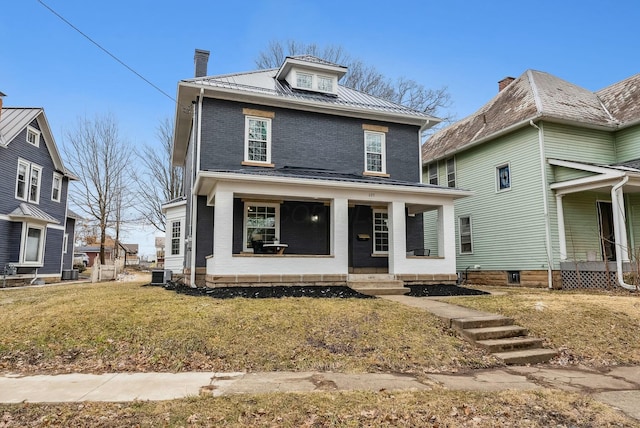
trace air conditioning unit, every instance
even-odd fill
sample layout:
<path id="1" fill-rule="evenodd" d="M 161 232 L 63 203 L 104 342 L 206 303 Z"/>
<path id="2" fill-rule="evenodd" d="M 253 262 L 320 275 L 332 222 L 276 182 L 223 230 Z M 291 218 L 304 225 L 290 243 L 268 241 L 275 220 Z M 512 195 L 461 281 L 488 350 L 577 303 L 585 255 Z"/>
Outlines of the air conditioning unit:
<path id="1" fill-rule="evenodd" d="M 152 274 L 151 285 L 163 285 L 165 284 L 172 279 L 172 271 L 170 270 L 152 270 Z"/>

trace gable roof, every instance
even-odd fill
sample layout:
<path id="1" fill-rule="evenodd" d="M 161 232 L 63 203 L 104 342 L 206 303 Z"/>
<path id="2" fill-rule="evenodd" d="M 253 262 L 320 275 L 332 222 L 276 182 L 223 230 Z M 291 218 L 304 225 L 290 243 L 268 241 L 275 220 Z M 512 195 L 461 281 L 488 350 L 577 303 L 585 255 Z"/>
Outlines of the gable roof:
<path id="1" fill-rule="evenodd" d="M 426 113 L 340 85 L 337 89 L 337 95 L 312 92 L 292 89 L 287 82 L 277 79 L 279 69 L 263 70 L 194 78 L 180 81 L 178 85 L 178 98 L 174 142 L 173 163 L 180 164 L 184 161 L 192 119 L 191 103 L 202 93 L 206 97 L 247 102 L 258 104 L 353 117 L 414 125 L 427 128 L 440 122 L 442 120 Z M 342 67 L 310 56 L 287 57 L 298 62 L 318 63 L 323 66 Z"/>
<path id="2" fill-rule="evenodd" d="M 56 169 L 64 175 L 74 180 L 78 179 L 75 175 L 65 168 L 46 117 L 43 108 L 7 107 L 2 107 L 0 114 L 0 146 L 8 146 L 17 136 L 21 132 L 30 124 L 35 120 L 37 120 L 46 145 Z"/>
<path id="3" fill-rule="evenodd" d="M 640 74 L 597 92 L 592 92 L 545 72 L 531 70 L 527 70 L 475 113 L 434 134 L 422 145 L 423 162 L 437 160 L 529 124 L 530 121 L 547 120 L 553 122 L 571 124 L 589 128 L 615 130 L 640 118 Z"/>

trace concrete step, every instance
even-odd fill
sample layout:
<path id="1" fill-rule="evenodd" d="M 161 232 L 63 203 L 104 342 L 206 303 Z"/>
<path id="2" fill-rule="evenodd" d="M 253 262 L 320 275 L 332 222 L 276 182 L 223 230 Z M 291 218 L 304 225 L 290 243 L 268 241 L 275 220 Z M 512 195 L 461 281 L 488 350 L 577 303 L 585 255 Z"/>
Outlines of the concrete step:
<path id="1" fill-rule="evenodd" d="M 543 340 L 538 338 L 528 337 L 513 337 L 513 338 L 482 340 L 475 341 L 475 344 L 487 350 L 492 353 L 513 351 L 517 350 L 536 349 L 542 347 Z"/>
<path id="2" fill-rule="evenodd" d="M 354 290 L 362 294 L 373 296 L 384 295 L 403 295 L 409 292 L 410 289 L 403 287 L 357 287 L 349 286 Z"/>
<path id="3" fill-rule="evenodd" d="M 490 327 L 495 327 L 513 325 L 514 321 L 512 318 L 500 316 L 501 315 L 489 315 L 487 316 L 483 316 L 463 318 L 453 319 L 451 321 L 451 325 L 455 328 L 459 330 Z"/>
<path id="4" fill-rule="evenodd" d="M 548 361 L 557 355 L 557 351 L 550 349 L 531 349 L 527 350 L 523 350 L 504 352 L 493 353 L 493 355 L 502 360 L 507 364 L 512 365 L 519 365 L 543 363 Z"/>
<path id="5" fill-rule="evenodd" d="M 475 342 L 480 340 L 499 339 L 521 336 L 525 336 L 529 333 L 527 329 L 519 326 L 512 325 L 510 326 L 505 326 L 489 327 L 466 329 L 462 330 L 462 334 L 470 340 Z"/>
<path id="6" fill-rule="evenodd" d="M 348 274 L 347 279 L 348 282 L 367 282 L 371 281 L 374 282 L 395 281 L 395 275 L 391 274 L 381 274 L 371 273 L 369 274 Z"/>

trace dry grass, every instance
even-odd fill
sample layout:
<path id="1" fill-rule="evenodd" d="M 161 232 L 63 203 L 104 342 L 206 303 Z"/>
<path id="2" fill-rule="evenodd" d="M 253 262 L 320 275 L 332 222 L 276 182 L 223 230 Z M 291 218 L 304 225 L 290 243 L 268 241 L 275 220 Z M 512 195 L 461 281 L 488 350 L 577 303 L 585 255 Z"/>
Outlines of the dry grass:
<path id="1" fill-rule="evenodd" d="M 549 346 L 561 350 L 557 363 L 578 363 L 594 366 L 603 366 L 621 364 L 640 364 L 640 295 L 623 292 L 571 291 L 563 291 L 542 289 L 494 288 L 490 291 L 506 292 L 502 295 L 464 297 L 445 299 L 449 302 L 476 309 L 513 317 L 518 325 L 528 328 L 532 335 L 546 338 Z"/>
<path id="2" fill-rule="evenodd" d="M 26 373 L 157 371 L 243 371 L 306 370 L 352 372 L 400 372 L 416 374 L 491 366 L 499 363 L 455 336 L 435 317 L 423 311 L 380 300 L 287 298 L 281 299 L 235 299 L 225 300 L 181 295 L 156 287 L 142 287 L 140 283 L 105 283 L 93 285 L 65 285 L 43 288 L 0 291 L 0 310 L 3 314 L 3 327 L 0 331 L 0 371 Z"/>
<path id="3" fill-rule="evenodd" d="M 47 404 L 30 404 L 0 405 L 0 425 L 6 427 L 37 426 L 148 427 L 162 426 L 295 427 L 379 427 L 385 426 L 430 427 L 637 427 L 636 422 L 587 397 L 560 391 L 541 391 L 484 393 L 448 391 L 410 392 L 393 392 L 382 391 L 377 393 L 361 392 L 290 394 L 242 395 L 218 398 L 204 397 L 162 402 Z"/>

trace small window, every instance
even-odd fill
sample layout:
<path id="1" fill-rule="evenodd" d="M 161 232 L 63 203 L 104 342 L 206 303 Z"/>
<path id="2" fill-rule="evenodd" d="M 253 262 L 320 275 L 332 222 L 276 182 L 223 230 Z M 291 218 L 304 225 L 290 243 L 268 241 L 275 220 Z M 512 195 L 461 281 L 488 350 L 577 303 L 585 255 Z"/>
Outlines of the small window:
<path id="1" fill-rule="evenodd" d="M 246 123 L 245 148 L 245 160 L 251 162 L 266 163 L 270 163 L 271 159 L 271 153 L 270 149 L 271 143 L 271 119 L 246 116 Z"/>
<path id="2" fill-rule="evenodd" d="M 68 233 L 65 233 L 63 237 L 63 254 L 66 254 L 67 252 L 68 241 L 69 235 Z"/>
<path id="3" fill-rule="evenodd" d="M 22 263 L 35 265 L 42 263 L 44 236 L 44 227 L 40 227 L 31 225 L 26 225 L 23 236 L 21 258 Z"/>
<path id="4" fill-rule="evenodd" d="M 26 138 L 28 143 L 37 147 L 39 146 L 40 133 L 41 132 L 36 129 L 28 126 L 27 131 L 27 136 Z"/>
<path id="5" fill-rule="evenodd" d="M 373 254 L 388 254 L 389 246 L 388 216 L 387 210 L 379 210 L 373 209 L 373 225 L 374 245 Z"/>
<path id="6" fill-rule="evenodd" d="M 318 76 L 317 78 L 318 84 L 318 90 L 324 92 L 332 92 L 334 91 L 333 86 L 333 79 L 329 77 L 322 76 Z"/>
<path id="7" fill-rule="evenodd" d="M 510 164 L 506 164 L 500 166 L 496 168 L 496 172 L 497 190 L 500 191 L 509 190 L 511 186 L 510 171 Z"/>
<path id="8" fill-rule="evenodd" d="M 385 159 L 385 134 L 380 132 L 365 131 L 364 135 L 365 139 L 365 172 L 373 172 L 384 173 L 386 172 Z"/>
<path id="9" fill-rule="evenodd" d="M 456 180 L 455 161 L 453 157 L 446 159 L 447 182 L 448 187 L 456 187 Z"/>
<path id="10" fill-rule="evenodd" d="M 180 252 L 181 246 L 181 221 L 173 221 L 171 228 L 171 255 L 180 255 L 181 251 Z"/>
<path id="11" fill-rule="evenodd" d="M 278 238 L 280 218 L 279 217 L 279 204 L 271 203 L 247 202 L 245 205 L 245 217 L 244 226 L 245 235 L 244 239 L 245 245 L 245 250 L 249 250 L 253 248 L 253 241 L 261 241 L 264 243 L 272 242 Z"/>
<path id="12" fill-rule="evenodd" d="M 459 219 L 459 240 L 460 254 L 473 254 L 472 237 L 472 229 L 471 220 L 470 216 L 460 216 Z"/>
<path id="13" fill-rule="evenodd" d="M 508 284 L 520 284 L 520 271 L 507 271 L 507 280 Z"/>
<path id="14" fill-rule="evenodd" d="M 432 162 L 428 164 L 428 183 L 432 185 L 438 185 L 438 165 L 437 160 L 436 162 Z"/>
<path id="15" fill-rule="evenodd" d="M 296 75 L 296 86 L 299 88 L 308 89 L 312 89 L 313 85 L 313 76 L 312 74 L 297 72 Z"/>
<path id="16" fill-rule="evenodd" d="M 52 190 L 51 198 L 53 201 L 60 202 L 61 198 L 62 184 L 62 177 L 59 173 L 54 173 L 53 175 Z"/>

